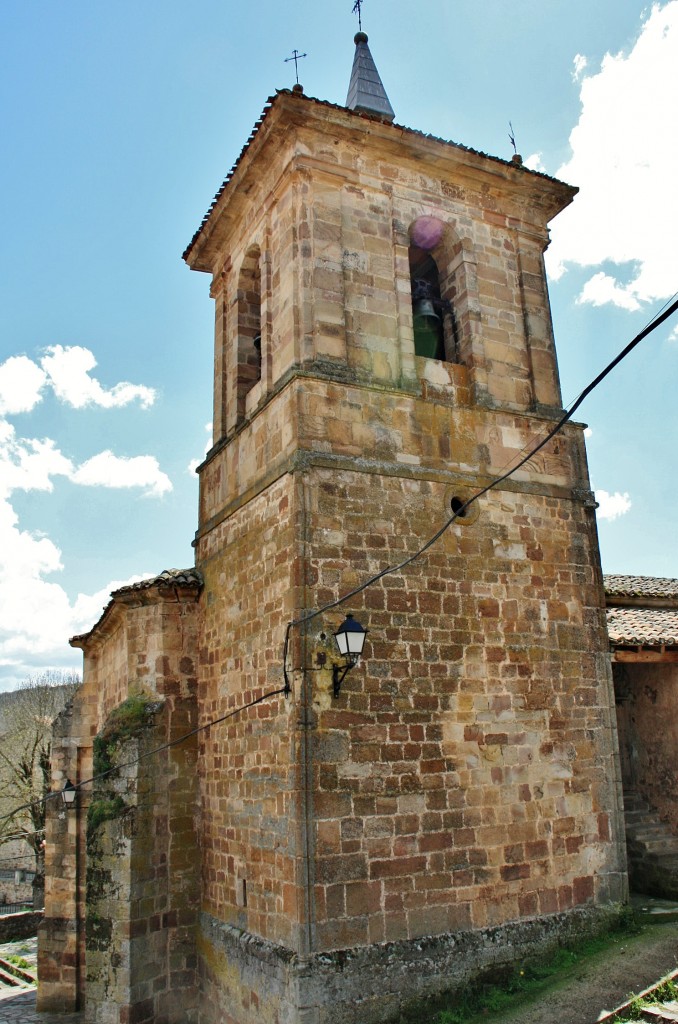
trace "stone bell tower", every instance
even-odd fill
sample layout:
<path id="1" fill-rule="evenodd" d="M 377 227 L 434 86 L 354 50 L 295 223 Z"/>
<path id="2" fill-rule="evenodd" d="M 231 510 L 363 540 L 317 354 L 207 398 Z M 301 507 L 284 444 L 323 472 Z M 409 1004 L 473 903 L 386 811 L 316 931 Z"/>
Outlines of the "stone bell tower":
<path id="1" fill-rule="evenodd" d="M 315 1024 L 384 1021 L 411 997 L 451 987 L 482 966 L 508 960 L 594 923 L 626 893 L 613 704 L 594 509 L 581 426 L 570 424 L 519 472 L 478 501 L 422 557 L 305 626 L 292 628 L 287 662 L 293 692 L 273 696 L 201 734 L 198 768 L 201 793 L 202 902 L 198 946 L 202 986 L 201 1022 Z M 186 252 L 189 267 L 210 274 L 215 305 L 214 443 L 201 468 L 196 563 L 204 579 L 198 688 L 199 720 L 203 725 L 282 686 L 285 625 L 340 597 L 420 549 L 457 507 L 519 459 L 557 420 L 561 399 L 543 261 L 549 220 L 572 201 L 575 189 L 526 168 L 397 125 L 363 33 L 359 33 L 347 107 L 307 98 L 300 87 L 273 96 Z M 369 629 L 365 655 L 333 697 L 331 636 L 349 611 Z"/>

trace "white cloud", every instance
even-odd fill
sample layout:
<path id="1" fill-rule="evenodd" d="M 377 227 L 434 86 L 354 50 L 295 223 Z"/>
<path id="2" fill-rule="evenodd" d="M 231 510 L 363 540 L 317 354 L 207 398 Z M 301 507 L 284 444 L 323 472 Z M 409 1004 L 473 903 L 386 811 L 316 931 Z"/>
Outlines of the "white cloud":
<path id="1" fill-rule="evenodd" d="M 41 401 L 44 388 L 50 385 L 58 399 L 77 409 L 93 405 L 105 408 L 120 408 L 138 400 L 143 409 L 150 407 L 155 401 L 156 391 L 148 386 L 121 382 L 108 389 L 89 373 L 97 364 L 93 353 L 84 347 L 55 345 L 47 348 L 40 360 L 40 365 L 26 356 L 12 356 L 0 365 L 0 417 L 30 411 Z"/>
<path id="2" fill-rule="evenodd" d="M 600 520 L 613 520 L 627 513 L 630 509 L 632 504 L 628 493 L 623 493 L 617 492 L 611 494 L 604 490 L 597 490 L 594 491 L 596 500 L 599 504 L 597 511 L 597 518 Z"/>
<path id="3" fill-rule="evenodd" d="M 73 474 L 73 464 L 56 447 L 54 441 L 47 439 L 42 440 L 18 438 L 13 426 L 5 421 L 0 420 L 0 498 L 8 498 L 14 490 L 24 490 L 53 491 L 52 477 L 59 475 L 69 477 Z"/>
<path id="4" fill-rule="evenodd" d="M 573 64 L 572 79 L 576 82 L 580 80 L 588 65 L 587 58 L 583 55 L 577 53 L 573 59 Z"/>
<path id="5" fill-rule="evenodd" d="M 189 463 L 187 470 L 190 475 L 194 476 L 198 466 L 204 461 L 204 457 L 213 445 L 213 440 L 212 436 L 213 428 L 213 424 L 211 421 L 204 425 L 207 433 L 207 438 L 204 445 L 204 451 L 203 458 L 197 459 L 192 459 Z"/>
<path id="6" fill-rule="evenodd" d="M 587 426 L 584 430 L 584 434 L 585 438 L 589 439 L 593 434 L 593 429 Z"/>
<path id="7" fill-rule="evenodd" d="M 7 500 L 0 500 L 0 581 L 6 582 L 49 573 L 62 568 L 60 550 L 45 536 L 37 535 L 19 529 L 17 515 Z M 4 617 L 0 615 L 0 622 Z"/>
<path id="8" fill-rule="evenodd" d="M 670 334 L 668 338 L 669 342 L 678 341 L 678 326 L 676 326 Z"/>
<path id="9" fill-rule="evenodd" d="M 79 485 L 113 488 L 144 488 L 146 494 L 159 497 L 173 489 L 169 477 L 161 470 L 156 457 L 148 455 L 121 457 L 108 450 L 98 453 L 77 466 L 59 450 L 52 439 L 29 439 L 17 438 L 13 426 L 0 420 L 0 498 L 9 498 L 15 490 L 34 491 L 53 491 L 53 477 L 62 476 Z"/>
<path id="10" fill-rule="evenodd" d="M 152 574 L 131 576 L 128 580 L 115 580 L 91 595 L 81 594 L 71 603 L 65 590 L 57 583 L 47 581 L 41 576 L 61 567 L 59 550 L 44 538 L 37 541 L 24 531 L 3 524 L 2 505 L 0 501 L 0 551 L 9 543 L 23 542 L 29 552 L 31 542 L 51 546 L 51 558 L 41 561 L 28 558 L 23 565 L 3 565 L 5 572 L 0 571 L 0 690 L 16 687 L 28 675 L 46 667 L 81 667 L 81 655 L 67 645 L 71 636 L 88 631 L 98 619 L 108 602 L 111 591 Z"/>
<path id="11" fill-rule="evenodd" d="M 0 365 L 0 415 L 6 415 L 27 412 L 31 411 L 41 399 L 41 393 L 46 380 L 46 373 L 27 356 L 13 356 Z"/>
<path id="12" fill-rule="evenodd" d="M 109 389 L 104 388 L 98 380 L 90 376 L 90 371 L 96 367 L 96 360 L 91 350 L 78 346 L 63 347 L 59 344 L 46 349 L 46 355 L 42 357 L 41 364 L 57 397 L 67 404 L 79 409 L 87 406 L 96 405 L 105 408 L 119 408 L 139 399 L 142 408 L 147 408 L 154 403 L 156 395 L 155 389 L 146 386 L 122 382 Z"/>
<path id="13" fill-rule="evenodd" d="M 528 169 L 544 173 L 546 173 L 546 169 L 542 161 L 542 153 L 540 152 L 529 155 L 524 162 L 524 166 Z"/>
<path id="14" fill-rule="evenodd" d="M 161 470 L 155 457 L 146 455 L 127 458 L 114 455 L 111 451 L 104 451 L 94 456 L 79 466 L 77 470 L 70 477 L 72 481 L 79 484 L 117 488 L 144 487 L 149 495 L 160 496 L 172 490 L 172 484 L 168 476 Z"/>
<path id="15" fill-rule="evenodd" d="M 69 636 L 88 631 L 100 617 L 103 610 L 109 603 L 111 592 L 121 588 L 154 576 L 152 572 L 136 574 L 124 580 L 111 580 L 107 585 L 91 595 L 79 593 L 72 607 L 72 629 Z"/>
<path id="16" fill-rule="evenodd" d="M 678 274 L 678 205 L 675 201 L 675 169 L 678 164 L 678 135 L 672 130 L 666 114 L 678 108 L 678 0 L 653 5 L 631 52 L 605 56 L 599 72 L 584 77 L 581 83 L 581 116 L 570 137 L 572 156 L 556 175 L 581 187 L 575 202 L 554 221 L 551 245 L 546 256 L 550 274 L 556 279 L 564 273 L 568 263 L 586 267 L 600 267 L 606 263 L 603 284 L 598 274 L 589 281 L 580 299 L 584 302 L 612 302 L 627 309 L 674 294 Z M 610 263 L 624 269 L 618 279 L 610 276 Z"/>
<path id="17" fill-rule="evenodd" d="M 114 488 L 142 488 L 147 495 L 160 496 L 172 490 L 172 483 L 153 456 L 119 457 L 109 450 L 97 454 L 78 464 L 62 452 L 54 439 L 22 437 L 7 417 L 32 411 L 50 387 L 58 399 L 76 409 L 94 405 L 106 408 L 122 407 L 137 401 L 146 409 L 156 399 L 153 388 L 121 382 L 107 390 L 89 372 L 97 365 L 93 354 L 85 348 L 54 346 L 46 350 L 39 363 L 25 356 L 12 356 L 0 365 L 0 690 L 14 686 L 31 673 L 47 667 L 77 668 L 81 657 L 67 646 L 69 636 L 90 629 L 107 603 L 110 590 L 145 577 L 135 576 L 125 581 L 114 581 L 93 595 L 81 594 L 71 603 L 65 588 L 47 577 L 64 570 L 60 548 L 44 533 L 23 528 L 9 500 L 14 491 L 53 492 L 55 478 L 62 477 L 78 485 Z"/>
<path id="18" fill-rule="evenodd" d="M 603 272 L 599 272 L 589 279 L 584 286 L 581 293 L 577 299 L 578 304 L 590 303 L 596 307 L 610 303 L 626 310 L 633 311 L 640 308 L 640 304 L 633 294 L 618 284 L 616 280 Z"/>

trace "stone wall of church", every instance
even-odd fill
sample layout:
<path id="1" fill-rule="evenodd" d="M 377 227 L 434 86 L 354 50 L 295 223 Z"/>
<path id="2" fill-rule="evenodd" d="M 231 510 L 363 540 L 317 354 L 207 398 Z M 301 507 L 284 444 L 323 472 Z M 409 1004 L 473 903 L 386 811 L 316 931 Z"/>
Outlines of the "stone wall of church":
<path id="1" fill-rule="evenodd" d="M 52 747 L 52 785 L 58 792 L 67 780 L 82 785 L 70 810 L 57 799 L 47 805 L 45 918 L 39 934 L 39 1010 L 52 1013 L 86 1008 L 90 1019 L 123 1021 L 131 999 L 140 1005 L 152 998 L 154 1013 L 173 1014 L 168 986 L 181 983 L 186 998 L 176 1003 L 179 1021 L 196 994 L 189 977 L 195 970 L 195 925 L 197 909 L 198 838 L 196 828 L 195 739 L 170 750 L 154 762 L 140 762 L 143 770 L 116 768 L 124 760 L 136 760 L 138 751 L 127 758 L 118 754 L 137 726 L 149 730 L 144 752 L 189 732 L 196 726 L 197 647 L 199 582 L 192 580 L 119 592 L 91 633 L 77 639 L 85 654 L 83 684 L 55 724 Z M 160 726 L 135 714 L 146 703 L 161 709 Z M 115 771 L 103 775 L 102 751 Z M 154 971 L 144 969 L 150 954 Z M 99 829 L 107 833 L 100 846 Z"/>
<path id="2" fill-rule="evenodd" d="M 45 898 L 45 916 L 38 933 L 38 966 L 39 982 L 37 1005 L 40 1012 L 71 1012 L 83 1007 L 85 1002 L 86 834 L 87 809 L 92 795 L 87 786 L 80 793 L 73 808 L 66 809 L 58 798 L 46 805 Z M 89 674 L 86 660 L 83 675 L 83 683 L 71 702 L 57 718 L 53 727 L 51 761 L 53 791 L 61 790 L 68 779 L 73 783 L 92 777 L 92 740 L 98 728 L 96 715 L 97 699 L 95 676 Z"/>
<path id="3" fill-rule="evenodd" d="M 613 666 L 619 703 L 617 710 L 623 786 L 625 792 L 641 794 L 678 836 L 678 766 L 676 762 L 676 751 L 678 747 L 678 725 L 675 714 L 678 698 L 678 666 L 674 664 L 640 663 L 617 663 Z"/>
<path id="4" fill-rule="evenodd" d="M 196 950 L 197 907 L 199 902 L 199 841 L 196 831 L 197 789 L 195 737 L 167 750 L 166 745 L 196 728 L 196 706 L 177 707 L 171 696 L 164 700 L 140 700 L 122 703 L 103 728 L 105 748 L 97 747 L 95 769 L 120 768 L 96 782 L 88 816 L 87 839 L 87 933 L 86 944 L 87 1018 L 95 1024 L 124 1024 L 128 1021 L 191 1024 L 197 1023 Z"/>
<path id="5" fill-rule="evenodd" d="M 300 907 L 304 902 L 299 880 L 306 854 L 299 832 L 298 810 L 300 779 L 296 761 L 294 702 L 276 695 L 201 733 L 199 759 L 203 806 L 203 908 L 216 919 L 296 949 L 300 943 Z M 287 474 L 200 536 L 196 555 L 204 580 L 204 625 L 200 671 L 200 724 L 217 719 L 282 686 L 282 646 L 286 616 L 291 618 L 302 541 L 296 541 L 294 479 Z"/>
<path id="6" fill-rule="evenodd" d="M 494 491 L 480 502 L 475 520 L 457 525 L 418 562 L 376 584 L 345 605 L 370 631 L 364 659 L 346 678 L 339 698 L 332 697 L 330 672 L 313 674 L 313 708 L 318 716 L 311 747 L 314 800 L 314 949 L 334 949 L 483 927 L 625 898 L 624 861 L 620 835 L 615 737 L 599 583 L 593 550 L 593 512 L 579 502 L 515 489 Z M 418 549 L 430 537 L 453 490 L 442 481 L 319 470 L 307 480 L 307 506 L 318 606 Z M 324 645 L 317 625 L 304 663 L 309 666 Z M 340 610 L 323 617 L 322 630 L 331 634 L 340 621 Z"/>

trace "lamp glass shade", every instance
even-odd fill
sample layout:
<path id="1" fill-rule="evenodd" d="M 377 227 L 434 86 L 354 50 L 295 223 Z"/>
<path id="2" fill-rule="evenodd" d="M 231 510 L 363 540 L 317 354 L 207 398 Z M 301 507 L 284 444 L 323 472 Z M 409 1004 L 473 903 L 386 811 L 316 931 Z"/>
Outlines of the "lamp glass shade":
<path id="1" fill-rule="evenodd" d="M 348 614 L 344 622 L 334 635 L 341 655 L 345 657 L 358 658 L 362 653 L 367 632 L 358 621 Z"/>
<path id="2" fill-rule="evenodd" d="M 72 805 L 75 801 L 77 790 L 75 786 L 68 780 L 67 780 L 61 792 L 63 802 L 68 806 Z"/>

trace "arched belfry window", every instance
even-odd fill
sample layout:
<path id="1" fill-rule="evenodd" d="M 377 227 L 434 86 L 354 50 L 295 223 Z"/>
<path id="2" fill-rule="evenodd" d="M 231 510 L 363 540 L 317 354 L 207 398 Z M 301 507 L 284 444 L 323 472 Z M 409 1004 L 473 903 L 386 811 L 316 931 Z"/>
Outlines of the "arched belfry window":
<path id="1" fill-rule="evenodd" d="M 238 330 L 237 351 L 237 395 L 238 417 L 244 416 L 246 396 L 261 378 L 261 255 L 258 247 L 254 246 L 248 250 L 242 265 L 238 281 L 237 302 L 237 326 Z"/>
<path id="2" fill-rule="evenodd" d="M 421 217 L 410 228 L 409 260 L 415 355 L 455 362 L 459 360 L 459 339 L 454 303 L 456 288 L 454 274 L 450 272 L 449 234 L 444 223 L 433 217 Z"/>

